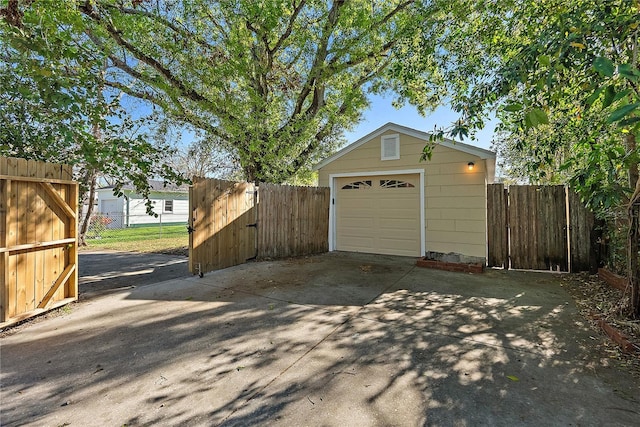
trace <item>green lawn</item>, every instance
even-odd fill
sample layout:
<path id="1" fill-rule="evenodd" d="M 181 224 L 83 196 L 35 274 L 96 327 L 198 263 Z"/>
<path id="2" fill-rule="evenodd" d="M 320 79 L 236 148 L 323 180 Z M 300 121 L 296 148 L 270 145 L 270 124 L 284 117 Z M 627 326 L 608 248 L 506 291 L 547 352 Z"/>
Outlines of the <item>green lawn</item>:
<path id="1" fill-rule="evenodd" d="M 128 251 L 147 252 L 186 253 L 189 239 L 186 227 L 186 225 L 162 225 L 164 226 L 152 225 L 154 226 L 133 227 L 121 229 L 113 229 L 91 230 L 87 233 L 87 249 L 106 249 Z"/>

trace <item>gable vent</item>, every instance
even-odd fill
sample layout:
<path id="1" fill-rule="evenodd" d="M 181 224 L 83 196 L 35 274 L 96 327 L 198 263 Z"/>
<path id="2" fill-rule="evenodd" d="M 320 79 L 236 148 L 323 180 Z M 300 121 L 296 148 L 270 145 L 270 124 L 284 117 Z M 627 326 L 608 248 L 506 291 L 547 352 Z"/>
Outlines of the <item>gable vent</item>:
<path id="1" fill-rule="evenodd" d="M 398 133 L 393 135 L 385 135 L 381 137 L 381 160 L 395 160 L 400 158 L 399 148 L 399 137 Z"/>

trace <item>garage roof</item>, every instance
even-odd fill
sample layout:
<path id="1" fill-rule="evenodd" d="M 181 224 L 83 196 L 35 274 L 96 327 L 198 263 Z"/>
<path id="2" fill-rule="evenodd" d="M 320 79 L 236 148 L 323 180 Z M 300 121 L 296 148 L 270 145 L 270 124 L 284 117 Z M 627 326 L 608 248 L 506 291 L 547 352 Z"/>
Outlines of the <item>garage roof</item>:
<path id="1" fill-rule="evenodd" d="M 339 158 L 352 151 L 360 146 L 390 130 L 408 135 L 425 141 L 425 143 L 429 142 L 432 134 L 390 122 L 381 127 L 342 149 L 333 155 L 322 161 L 314 166 L 312 170 L 317 170 Z M 496 153 L 488 150 L 448 139 L 444 139 L 437 144 L 442 146 L 467 153 L 478 157 L 482 159 L 496 159 Z"/>

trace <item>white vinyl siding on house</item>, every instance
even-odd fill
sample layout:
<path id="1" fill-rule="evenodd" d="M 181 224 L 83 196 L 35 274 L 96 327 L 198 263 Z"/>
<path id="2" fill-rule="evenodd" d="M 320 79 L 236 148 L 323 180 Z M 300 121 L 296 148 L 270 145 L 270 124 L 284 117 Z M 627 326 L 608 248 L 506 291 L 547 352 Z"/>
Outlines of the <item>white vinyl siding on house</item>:
<path id="1" fill-rule="evenodd" d="M 144 199 L 139 195 L 128 190 L 120 197 L 114 196 L 112 187 L 97 190 L 98 208 L 97 214 L 107 215 L 113 219 L 110 228 L 118 228 L 151 224 L 187 224 L 189 215 L 189 207 L 188 193 L 170 192 L 151 192 L 150 197 L 154 212 L 157 216 L 149 215 Z"/>

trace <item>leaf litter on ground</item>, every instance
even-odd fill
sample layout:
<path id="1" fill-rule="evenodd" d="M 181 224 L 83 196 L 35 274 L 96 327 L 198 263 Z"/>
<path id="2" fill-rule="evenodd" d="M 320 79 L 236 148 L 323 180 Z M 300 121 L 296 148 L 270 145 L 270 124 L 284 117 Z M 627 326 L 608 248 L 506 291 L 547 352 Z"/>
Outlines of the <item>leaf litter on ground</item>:
<path id="1" fill-rule="evenodd" d="M 612 287 L 603 281 L 596 275 L 585 273 L 562 275 L 561 285 L 572 297 L 580 313 L 588 322 L 594 333 L 593 337 L 599 349 L 606 358 L 619 362 L 621 368 L 640 380 L 640 354 L 626 353 L 604 333 L 598 324 L 598 318 L 603 320 L 626 336 L 629 341 L 636 344 L 640 344 L 640 320 L 630 319 L 624 310 L 628 302 L 629 296 L 622 291 Z"/>

